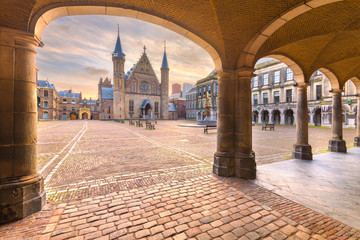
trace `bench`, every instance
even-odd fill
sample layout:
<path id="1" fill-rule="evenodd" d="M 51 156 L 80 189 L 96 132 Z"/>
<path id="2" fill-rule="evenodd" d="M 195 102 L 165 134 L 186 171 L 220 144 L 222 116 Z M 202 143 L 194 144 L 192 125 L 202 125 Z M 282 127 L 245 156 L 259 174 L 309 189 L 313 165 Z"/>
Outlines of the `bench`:
<path id="1" fill-rule="evenodd" d="M 148 121 L 146 121 L 146 129 L 151 129 L 155 130 L 155 123 L 153 124 L 152 122 Z"/>
<path id="2" fill-rule="evenodd" d="M 139 127 L 143 127 L 143 123 L 139 120 L 137 121 L 136 122 L 136 126 Z"/>
<path id="3" fill-rule="evenodd" d="M 208 133 L 208 130 L 215 129 L 217 129 L 217 125 L 205 125 L 204 129 L 204 133 Z"/>
<path id="4" fill-rule="evenodd" d="M 263 124 L 262 126 L 262 130 L 268 130 L 266 129 L 272 130 L 276 130 L 274 129 L 275 125 L 276 124 Z"/>
<path id="5" fill-rule="evenodd" d="M 133 121 L 131 120 L 129 120 L 129 125 L 135 125 Z"/>

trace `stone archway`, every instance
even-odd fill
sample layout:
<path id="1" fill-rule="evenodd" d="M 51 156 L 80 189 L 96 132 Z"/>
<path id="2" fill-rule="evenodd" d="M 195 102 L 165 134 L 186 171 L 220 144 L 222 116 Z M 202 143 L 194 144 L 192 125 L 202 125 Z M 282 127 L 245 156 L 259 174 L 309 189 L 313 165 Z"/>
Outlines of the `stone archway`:
<path id="1" fill-rule="evenodd" d="M 273 110 L 272 115 L 272 122 L 275 124 L 280 124 L 281 120 L 281 115 L 279 110 Z"/>
<path id="2" fill-rule="evenodd" d="M 144 116 L 147 116 L 144 118 L 148 118 L 151 119 L 152 117 L 152 108 L 150 104 L 149 103 L 145 106 L 144 111 Z"/>
<path id="3" fill-rule="evenodd" d="M 3 169 L 1 179 L 6 190 L 1 189 L 1 194 L 8 196 L 17 189 L 24 190 L 30 183 L 34 190 L 27 196 L 21 196 L 22 202 L 18 204 L 32 212 L 39 210 L 44 202 L 44 192 L 41 177 L 37 172 L 35 155 L 37 134 L 36 128 L 35 67 L 35 47 L 41 44 L 41 33 L 52 20 L 65 16 L 94 14 L 105 15 L 127 16 L 154 23 L 174 31 L 192 40 L 206 50 L 213 59 L 219 78 L 218 142 L 217 151 L 214 157 L 214 173 L 223 176 L 236 176 L 254 179 L 256 171 L 255 157 L 252 151 L 251 112 L 250 85 L 255 59 L 276 51 L 285 55 L 301 56 L 304 63 L 313 63 L 318 56 L 312 48 L 311 41 L 319 45 L 318 52 L 326 52 L 319 48 L 329 46 L 330 50 L 337 49 L 338 41 L 331 45 L 327 39 L 329 34 L 335 34 L 332 40 L 340 39 L 351 40 L 353 36 L 344 35 L 337 38 L 336 34 L 347 27 L 350 20 L 336 15 L 338 9 L 348 9 L 357 14 L 356 9 L 351 7 L 353 1 L 325 0 L 314 0 L 299 4 L 294 1 L 279 1 L 278 7 L 274 5 L 270 7 L 253 5 L 248 1 L 249 6 L 254 9 L 255 13 L 246 8 L 240 9 L 236 0 L 224 5 L 222 1 L 198 1 L 196 5 L 189 1 L 151 1 L 111 1 L 63 0 L 33 1 L 19 0 L 0 4 L 1 10 L 0 47 L 1 69 L 7 71 L 0 71 L 0 78 L 4 80 L 1 87 L 13 86 L 12 89 L 21 89 L 23 99 L 15 98 L 14 93 L 3 97 L 4 102 L 14 103 L 12 107 L 5 106 L 1 110 L 10 117 L 3 120 L 1 126 L 11 126 L 0 130 L 6 137 L 1 145 L 6 151 L 2 158 L 9 164 Z M 333 15 L 338 17 L 338 29 L 325 22 L 324 27 L 315 31 L 314 26 L 322 26 L 315 20 L 311 23 L 301 21 L 301 14 L 308 19 L 318 18 L 323 21 L 330 21 L 322 14 L 328 14 L 327 10 L 334 10 Z M 307 129 L 304 119 L 305 114 L 304 107 L 299 108 L 303 112 L 297 111 L 297 125 L 300 129 Z M 337 59 L 326 57 L 341 69 L 347 66 Z M 293 29 L 294 24 L 305 29 L 297 31 L 302 37 L 295 36 Z M 5 205 L 14 206 L 14 199 L 7 197 Z M 14 208 L 19 218 L 29 214 Z M 300 51 L 306 53 L 306 49 L 313 53 L 314 59 L 309 58 L 310 54 L 295 54 Z M 306 84 L 301 84 L 302 96 L 306 96 Z M 15 158 L 12 152 L 24 152 L 20 158 Z M 324 11 L 311 14 L 320 5 Z M 262 52 L 258 51 L 266 42 L 270 43 Z M 346 48 L 353 53 L 353 44 Z M 320 61 L 325 67 L 332 63 Z M 276 31 L 281 28 L 281 33 L 276 38 Z M 345 44 L 339 49 L 345 53 Z M 306 102 L 306 98 L 302 97 L 300 103 Z M 23 182 L 24 176 L 31 180 Z M 281 41 L 277 40 L 293 40 L 294 42 Z M 347 54 L 337 54 L 341 58 Z M 253 19 L 244 22 L 240 19 Z M 12 131 L 19 128 L 25 131 Z M 305 123 L 300 128 L 301 120 Z M 353 20 L 350 14 L 345 15 Z M 18 139 L 15 144 L 12 139 Z M 322 41 L 315 41 L 315 37 Z"/>
<path id="4" fill-rule="evenodd" d="M 79 111 L 79 119 L 89 119 L 89 116 L 91 116 L 91 113 L 90 108 L 80 108 Z"/>
<path id="5" fill-rule="evenodd" d="M 265 124 L 268 123 L 269 123 L 269 111 L 267 110 L 263 110 L 261 113 L 261 122 Z"/>
<path id="6" fill-rule="evenodd" d="M 285 124 L 288 125 L 293 125 L 294 123 L 294 114 L 293 110 L 289 109 L 284 112 L 285 118 Z"/>
<path id="7" fill-rule="evenodd" d="M 322 124 L 322 117 L 321 108 L 316 108 L 314 112 L 313 121 L 314 121 L 314 125 L 317 126 L 321 126 Z"/>

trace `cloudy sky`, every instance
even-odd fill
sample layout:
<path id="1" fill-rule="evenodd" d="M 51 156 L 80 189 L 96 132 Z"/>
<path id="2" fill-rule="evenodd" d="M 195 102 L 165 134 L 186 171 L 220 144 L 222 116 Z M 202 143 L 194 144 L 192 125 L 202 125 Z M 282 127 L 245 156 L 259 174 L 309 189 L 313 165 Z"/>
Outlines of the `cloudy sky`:
<path id="1" fill-rule="evenodd" d="M 36 57 L 37 65 L 40 69 L 39 74 L 39 80 L 48 80 L 56 86 L 58 90 L 69 89 L 78 92 L 82 92 L 85 97 L 97 98 L 97 84 L 100 77 L 113 77 L 111 54 L 114 50 L 117 34 L 117 23 L 120 27 L 120 36 L 123 50 L 126 55 L 125 70 L 130 69 L 132 65 L 136 63 L 143 51 L 143 46 L 146 45 L 146 50 L 156 74 L 160 79 L 160 69 L 163 53 L 163 41 L 167 40 L 167 54 L 170 70 L 170 83 L 193 83 L 209 74 L 214 68 L 213 61 L 206 51 L 189 40 L 171 31 L 156 25 L 138 20 L 122 17 L 100 16 L 73 16 L 58 19 L 50 23 L 46 28 L 42 37 L 44 47 L 37 49 L 38 53 Z"/>

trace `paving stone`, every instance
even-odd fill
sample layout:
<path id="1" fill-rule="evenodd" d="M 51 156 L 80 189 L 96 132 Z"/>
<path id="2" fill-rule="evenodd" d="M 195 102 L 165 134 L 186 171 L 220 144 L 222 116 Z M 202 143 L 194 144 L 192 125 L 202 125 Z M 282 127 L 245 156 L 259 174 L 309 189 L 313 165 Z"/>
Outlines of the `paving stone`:
<path id="1" fill-rule="evenodd" d="M 199 240 L 211 240 L 212 238 L 209 234 L 205 233 L 202 233 L 198 235 L 195 237 Z"/>
<path id="2" fill-rule="evenodd" d="M 216 229 L 209 230 L 208 233 L 210 236 L 214 238 L 222 235 L 223 233 L 220 228 L 214 228 Z"/>
<path id="3" fill-rule="evenodd" d="M 185 232 L 188 237 L 190 238 L 194 237 L 199 234 L 202 233 L 201 229 L 197 227 L 193 228 L 192 228 L 188 230 Z"/>
<path id="4" fill-rule="evenodd" d="M 94 237 L 98 239 L 132 239 L 143 234 L 146 239 L 172 238 L 177 239 L 230 239 L 234 237 L 238 239 L 257 239 L 258 237 L 266 239 L 321 239 L 325 237 L 329 239 L 360 239 L 360 232 L 337 221 L 306 208 L 243 179 L 214 177 L 211 173 L 212 153 L 193 152 L 192 154 L 201 155 L 196 162 L 191 158 L 187 158 L 179 148 L 180 154 L 166 147 L 175 142 L 174 148 L 178 145 L 178 140 L 174 141 L 173 132 L 168 132 L 170 138 L 157 136 L 152 132 L 136 129 L 136 136 L 132 127 L 127 130 L 114 128 L 119 132 L 114 131 L 112 126 L 107 134 L 123 134 L 131 140 L 138 139 L 146 149 L 149 144 L 157 147 L 156 151 L 165 151 L 167 155 L 149 153 L 149 161 L 152 156 L 155 160 L 150 165 L 143 164 L 130 176 L 119 175 L 117 180 L 114 174 L 108 174 L 106 168 L 108 152 L 112 152 L 112 146 L 98 142 L 103 145 L 98 149 L 93 148 L 94 141 L 80 141 L 78 146 L 64 163 L 62 171 L 69 171 L 69 179 L 62 179 L 58 175 L 53 182 L 49 182 L 50 192 L 64 190 L 57 184 L 63 181 L 72 181 L 82 174 L 80 165 L 75 173 L 72 165 L 85 161 L 84 166 L 93 167 L 90 159 L 100 151 L 98 160 L 103 166 L 104 178 L 92 181 L 83 181 L 79 186 L 99 185 L 91 193 L 77 187 L 76 191 L 66 191 L 62 194 L 54 194 L 54 200 L 61 201 L 65 199 L 66 203 L 54 204 L 53 210 L 43 217 L 35 214 L 22 222 L 12 224 L 11 230 L 8 226 L 0 226 L 0 236 L 9 236 L 18 239 L 41 236 L 48 239 L 52 233 L 54 239 L 75 238 L 82 239 Z M 180 163 L 180 168 L 144 171 L 140 174 L 140 168 L 152 167 L 160 163 L 159 158 L 170 162 L 176 159 L 176 164 Z M 180 129 L 197 140 L 204 139 L 193 135 L 185 129 Z M 191 168 L 189 164 L 198 164 L 207 171 L 200 171 L 198 166 Z M 94 154 L 86 155 L 86 151 L 93 151 Z"/>

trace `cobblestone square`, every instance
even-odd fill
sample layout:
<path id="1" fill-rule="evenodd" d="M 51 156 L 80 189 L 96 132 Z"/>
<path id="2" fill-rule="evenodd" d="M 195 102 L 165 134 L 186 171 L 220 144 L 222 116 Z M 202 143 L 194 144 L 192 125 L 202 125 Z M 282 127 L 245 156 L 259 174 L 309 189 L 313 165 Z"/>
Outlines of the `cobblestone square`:
<path id="1" fill-rule="evenodd" d="M 56 122 L 40 122 L 38 128 L 38 164 L 44 178 L 48 201 L 44 210 L 23 220 L 0 227 L 0 236 L 4 239 L 32 238 L 37 239 L 169 239 L 325 239 L 359 239 L 360 235 L 359 231 L 337 221 L 273 193 L 253 183 L 241 179 L 217 177 L 211 173 L 213 156 L 216 149 L 216 130 L 208 134 L 203 134 L 203 128 L 181 126 L 195 123 L 190 121 L 158 121 L 154 131 L 111 121 L 58 121 Z M 295 126 L 276 126 L 275 131 L 261 131 L 261 126 L 253 126 L 253 148 L 256 154 L 257 164 L 262 165 L 289 159 L 295 139 Z M 309 128 L 309 135 L 314 154 L 326 151 L 331 129 Z M 344 138 L 351 146 L 355 130 L 344 130 Z"/>

